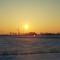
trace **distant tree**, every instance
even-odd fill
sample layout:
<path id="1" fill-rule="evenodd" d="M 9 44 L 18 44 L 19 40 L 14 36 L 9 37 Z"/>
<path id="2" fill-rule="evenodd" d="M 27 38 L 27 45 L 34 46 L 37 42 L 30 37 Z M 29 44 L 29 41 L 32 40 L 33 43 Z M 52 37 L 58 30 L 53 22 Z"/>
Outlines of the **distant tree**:
<path id="1" fill-rule="evenodd" d="M 33 32 L 29 32 L 28 35 L 37 35 L 37 33 Z"/>

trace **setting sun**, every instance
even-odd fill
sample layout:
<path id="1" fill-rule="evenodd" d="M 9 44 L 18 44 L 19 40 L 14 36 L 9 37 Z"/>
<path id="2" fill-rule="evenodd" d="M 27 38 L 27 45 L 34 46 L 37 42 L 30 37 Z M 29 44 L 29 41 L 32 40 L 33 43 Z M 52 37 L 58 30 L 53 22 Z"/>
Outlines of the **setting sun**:
<path id="1" fill-rule="evenodd" d="M 28 24 L 24 25 L 24 29 L 26 30 L 30 27 L 27 25 Z"/>

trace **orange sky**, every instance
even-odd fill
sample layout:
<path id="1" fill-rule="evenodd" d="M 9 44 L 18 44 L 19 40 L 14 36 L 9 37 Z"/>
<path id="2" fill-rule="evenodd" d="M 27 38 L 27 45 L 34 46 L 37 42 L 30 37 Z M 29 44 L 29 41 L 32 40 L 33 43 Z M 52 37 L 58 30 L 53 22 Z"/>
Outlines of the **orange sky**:
<path id="1" fill-rule="evenodd" d="M 38 32 L 36 33 L 45 32 L 55 32 L 53 33 L 57 32 L 60 32 L 60 1 L 58 0 L 0 0 L 0 33 L 3 33 L 16 32 L 18 31 L 18 26 L 19 24 L 19 29 L 21 33 L 25 32 L 23 33 L 30 32 Z M 22 27 L 24 27 L 24 25 L 27 25 L 26 24 L 30 27 L 26 30 Z"/>

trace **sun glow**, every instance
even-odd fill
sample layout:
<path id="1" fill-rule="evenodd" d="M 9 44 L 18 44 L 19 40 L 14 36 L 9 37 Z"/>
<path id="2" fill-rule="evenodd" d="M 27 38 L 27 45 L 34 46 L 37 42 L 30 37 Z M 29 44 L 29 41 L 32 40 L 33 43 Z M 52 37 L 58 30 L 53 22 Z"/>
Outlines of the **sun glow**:
<path id="1" fill-rule="evenodd" d="M 26 24 L 25 26 L 24 24 L 24 29 L 27 30 L 28 30 L 29 26 Z"/>

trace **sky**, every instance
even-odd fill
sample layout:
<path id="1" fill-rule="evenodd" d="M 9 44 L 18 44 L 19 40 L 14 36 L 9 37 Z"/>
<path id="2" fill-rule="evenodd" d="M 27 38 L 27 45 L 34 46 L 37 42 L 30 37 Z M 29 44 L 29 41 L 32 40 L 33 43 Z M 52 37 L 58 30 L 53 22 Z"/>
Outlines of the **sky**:
<path id="1" fill-rule="evenodd" d="M 12 32 L 17 32 L 19 27 L 19 31 L 22 33 L 27 32 L 34 32 L 38 33 L 43 32 L 49 32 L 53 33 L 60 32 L 60 0 L 0 0 L 0 34 L 3 33 L 1 34 Z M 22 27 L 25 25 L 28 25 L 29 26 L 28 30 L 26 30 Z"/>

